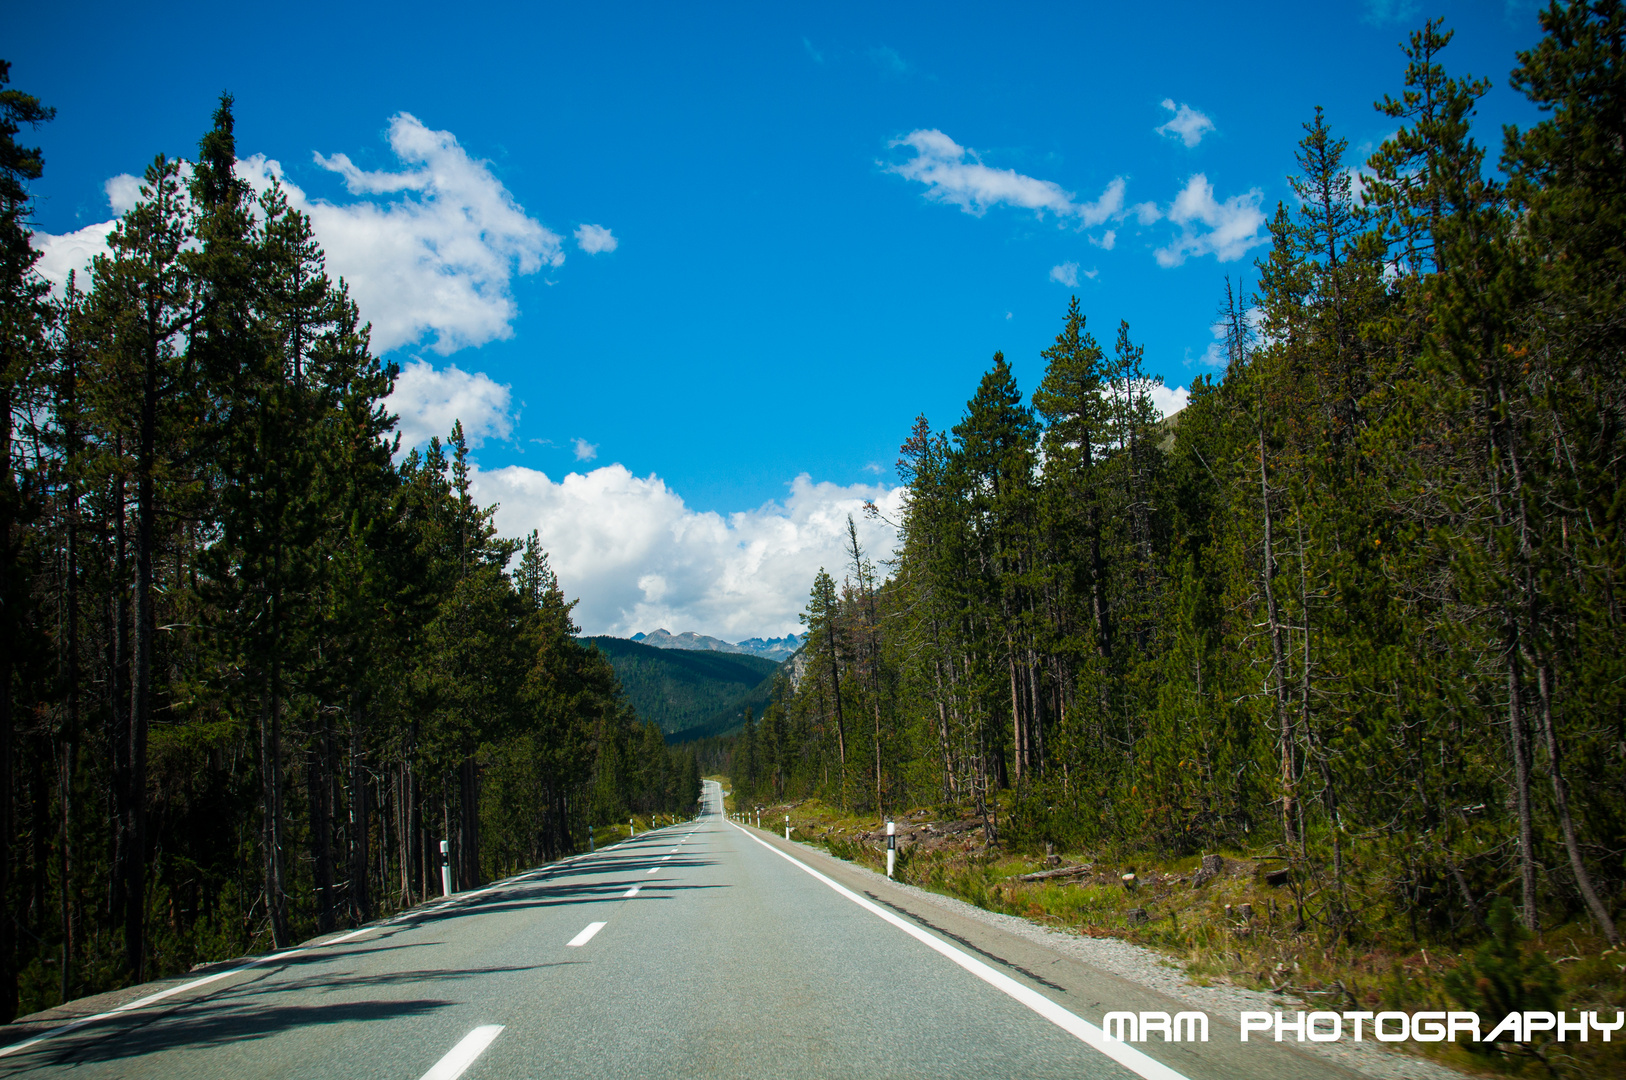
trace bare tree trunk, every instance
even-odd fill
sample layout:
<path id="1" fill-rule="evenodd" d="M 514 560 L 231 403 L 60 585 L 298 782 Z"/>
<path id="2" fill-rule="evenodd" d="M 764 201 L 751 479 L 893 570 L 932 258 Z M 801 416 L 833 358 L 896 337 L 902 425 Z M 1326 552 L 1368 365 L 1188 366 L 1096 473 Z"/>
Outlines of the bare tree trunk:
<path id="1" fill-rule="evenodd" d="M 147 336 L 138 437 L 136 481 L 135 579 L 132 587 L 129 783 L 128 813 L 130 844 L 126 866 L 125 944 L 127 969 L 134 982 L 144 981 L 144 931 L 146 888 L 146 794 L 147 748 L 152 692 L 153 636 L 156 630 L 153 605 L 155 527 L 157 514 L 155 480 L 157 450 L 159 335 L 150 332 Z"/>
<path id="2" fill-rule="evenodd" d="M 459 889 L 474 889 L 484 883 L 480 863 L 479 812 L 479 770 L 477 761 L 472 751 L 464 757 L 459 769 Z"/>
<path id="3" fill-rule="evenodd" d="M 63 937 L 60 959 L 60 998 L 65 1002 L 72 999 L 73 967 L 77 944 L 76 899 L 72 884 L 75 865 L 72 828 L 74 784 L 80 726 L 78 614 L 79 436 L 77 421 L 78 351 L 71 342 L 63 352 L 60 414 L 63 420 L 65 550 L 64 555 L 63 652 L 61 667 L 64 689 L 64 726 L 60 759 L 59 822 L 59 846 L 60 918 Z"/>
<path id="4" fill-rule="evenodd" d="M 845 792 L 845 777 L 846 755 L 844 721 L 842 709 L 838 666 L 834 633 L 829 615 L 827 618 L 827 636 L 829 651 L 829 669 L 832 685 L 833 710 L 837 728 L 839 758 L 842 766 L 843 781 L 842 785 Z"/>
<path id="5" fill-rule="evenodd" d="M 371 919 L 371 895 L 369 885 L 369 849 L 370 829 L 369 792 L 360 735 L 362 727 L 362 706 L 353 702 L 350 729 L 349 778 L 350 782 L 349 859 L 350 890 L 349 895 L 350 919 L 355 926 Z M 386 847 L 381 838 L 381 851 Z"/>
<path id="6" fill-rule="evenodd" d="M 956 789 L 949 730 L 949 720 L 940 660 L 934 658 L 933 671 L 937 695 L 940 745 L 944 766 L 944 787 L 945 803 L 953 801 Z"/>
<path id="7" fill-rule="evenodd" d="M 260 751 L 262 802 L 263 897 L 275 947 L 281 949 L 291 945 L 291 933 L 288 925 L 282 855 L 283 838 L 282 823 L 282 772 L 280 748 L 280 713 L 275 662 L 268 674 L 261 704 L 260 735 Z"/>
<path id="8" fill-rule="evenodd" d="M 1530 792 L 1530 768 L 1528 738 L 1523 711 L 1519 662 L 1518 634 L 1510 612 L 1505 612 L 1508 695 L 1509 736 L 1514 767 L 1515 798 L 1518 818 L 1520 874 L 1522 899 L 1522 922 L 1531 933 L 1539 929 L 1535 872 L 1533 826 Z"/>
<path id="9" fill-rule="evenodd" d="M 1045 765 L 1044 719 L 1040 683 L 1040 667 L 1030 638 L 1026 648 L 1027 686 L 1030 708 L 1029 737 L 1031 766 L 1043 776 Z"/>
<path id="10" fill-rule="evenodd" d="M 1010 695 L 1013 741 L 1013 765 L 1016 781 L 1021 782 L 1027 763 L 1027 748 L 1024 711 L 1020 699 L 1015 647 L 1008 630 L 1005 638 Z"/>
<path id="11" fill-rule="evenodd" d="M 1548 753 L 1551 782 L 1567 853 L 1576 882 L 1589 910 L 1613 946 L 1620 945 L 1619 933 L 1607 907 L 1598 896 L 1581 854 L 1569 806 L 1567 785 L 1563 779 L 1560 744 L 1555 728 L 1550 671 L 1545 664 L 1537 664 L 1536 669 L 1541 706 L 1543 730 Z"/>
<path id="12" fill-rule="evenodd" d="M 1274 704 L 1277 715 L 1280 743 L 1282 789 L 1281 806 L 1284 845 L 1296 842 L 1295 815 L 1295 791 L 1296 769 L 1293 723 L 1286 699 L 1283 629 L 1275 597 L 1273 583 L 1276 571 L 1264 435 L 1261 428 L 1258 435 L 1263 533 L 1263 555 L 1262 578 L 1272 650 L 1272 677 Z"/>
<path id="13" fill-rule="evenodd" d="M 12 652 L 8 647 L 0 661 L 0 1020 L 9 1023 L 16 1015 L 18 1007 L 18 984 L 14 958 L 15 950 L 13 913 L 9 904 L 10 888 L 11 844 L 14 833 L 12 815 L 13 706 L 11 690 Z M 0 542 L 9 542 L 10 536 L 5 536 Z M 9 457 L 5 467 L 10 468 Z"/>
<path id="14" fill-rule="evenodd" d="M 112 781 L 109 786 L 113 828 L 111 857 L 112 869 L 108 879 L 108 911 L 110 923 L 122 925 L 126 901 L 127 863 L 130 844 L 127 812 L 129 777 L 128 620 L 126 517 L 126 479 L 120 471 L 113 475 L 110 515 L 112 526 L 111 581 L 107 601 L 106 617 L 108 622 L 107 736 L 111 754 Z M 115 460 L 122 460 L 123 440 L 115 435 L 113 446 Z"/>
<path id="15" fill-rule="evenodd" d="M 330 932 L 334 927 L 334 869 L 332 856 L 333 808 L 330 799 L 330 786 L 328 778 L 328 721 L 323 714 L 318 721 L 318 729 L 307 756 L 307 777 L 310 850 L 312 865 L 315 919 L 319 934 Z"/>

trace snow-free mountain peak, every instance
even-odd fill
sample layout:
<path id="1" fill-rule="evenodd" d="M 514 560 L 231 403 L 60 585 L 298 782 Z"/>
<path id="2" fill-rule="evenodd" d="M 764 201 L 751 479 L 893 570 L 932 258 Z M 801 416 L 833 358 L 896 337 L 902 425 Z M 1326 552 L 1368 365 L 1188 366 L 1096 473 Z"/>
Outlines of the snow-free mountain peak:
<path id="1" fill-rule="evenodd" d="M 776 661 L 781 661 L 793 654 L 801 645 L 802 637 L 793 633 L 780 638 L 767 638 L 753 637 L 737 643 L 732 643 L 713 637 L 687 632 L 674 635 L 663 627 L 650 632 L 633 634 L 630 640 L 656 648 L 713 651 L 757 656 Z"/>

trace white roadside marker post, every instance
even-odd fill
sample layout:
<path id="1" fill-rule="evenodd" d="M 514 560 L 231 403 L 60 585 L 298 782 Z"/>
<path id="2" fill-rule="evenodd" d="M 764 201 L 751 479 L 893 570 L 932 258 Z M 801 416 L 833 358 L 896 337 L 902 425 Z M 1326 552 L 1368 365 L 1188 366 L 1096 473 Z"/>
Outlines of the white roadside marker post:
<path id="1" fill-rule="evenodd" d="M 443 839 L 439 844 L 441 859 L 441 872 L 443 887 L 443 896 L 449 897 L 452 893 L 452 875 L 449 860 L 449 842 Z"/>
<path id="2" fill-rule="evenodd" d="M 629 818 L 629 839 L 635 837 L 635 818 Z"/>
<path id="3" fill-rule="evenodd" d="M 785 840 L 790 840 L 791 827 L 790 824 L 790 819 L 788 813 L 785 816 Z"/>
<path id="4" fill-rule="evenodd" d="M 588 835 L 589 843 L 589 852 L 590 854 L 594 852 L 594 827 L 590 826 Z"/>
<path id="5" fill-rule="evenodd" d="M 889 879 L 893 878 L 895 865 L 896 849 L 895 822 L 888 820 L 887 827 L 886 875 Z"/>
<path id="6" fill-rule="evenodd" d="M 761 809 L 759 806 L 756 811 L 756 826 L 760 831 L 761 825 Z"/>

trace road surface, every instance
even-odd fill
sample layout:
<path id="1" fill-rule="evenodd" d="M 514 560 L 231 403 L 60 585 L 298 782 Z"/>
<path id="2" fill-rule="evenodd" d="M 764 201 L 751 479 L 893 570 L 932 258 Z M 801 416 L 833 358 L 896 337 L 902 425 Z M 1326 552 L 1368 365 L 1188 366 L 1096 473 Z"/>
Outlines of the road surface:
<path id="1" fill-rule="evenodd" d="M 1106 1010 L 1179 1010 L 1189 1007 L 995 928 L 924 903 L 866 871 L 724 819 L 719 786 L 708 781 L 702 817 L 354 931 L 291 950 L 90 1001 L 4 1031 L 0 1076 L 206 1078 L 312 1077 L 435 1080 L 553 1077 L 832 1077 L 1147 1078 L 1151 1080 L 1351 1080 L 1356 1074 L 1286 1046 L 1238 1042 L 1234 1017 L 1214 1015 L 1209 1042 L 1124 1044 L 1099 1036 Z"/>

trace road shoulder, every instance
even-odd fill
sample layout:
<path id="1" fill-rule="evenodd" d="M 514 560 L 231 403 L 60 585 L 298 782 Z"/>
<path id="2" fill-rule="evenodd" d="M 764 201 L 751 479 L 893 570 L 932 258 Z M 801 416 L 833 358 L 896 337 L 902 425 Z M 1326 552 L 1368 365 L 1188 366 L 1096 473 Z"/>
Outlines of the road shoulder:
<path id="1" fill-rule="evenodd" d="M 1088 937 L 1057 931 L 1017 917 L 986 911 L 966 902 L 888 879 L 882 874 L 834 857 L 811 844 L 785 840 L 779 834 L 747 827 L 751 834 L 792 855 L 855 892 L 967 950 L 1098 1026 L 1106 1011 L 1203 1011 L 1211 1018 L 1211 1035 L 1208 1044 L 1161 1044 L 1156 1038 L 1136 1048 L 1182 1072 L 1200 1058 L 1204 1074 L 1250 1080 L 1273 1077 L 1336 1080 L 1461 1080 L 1468 1075 L 1416 1056 L 1392 1052 L 1370 1042 L 1302 1043 L 1240 1043 L 1237 1016 L 1242 1010 L 1292 1011 L 1303 1006 L 1278 997 L 1230 986 L 1197 987 L 1159 953 L 1117 939 Z"/>

